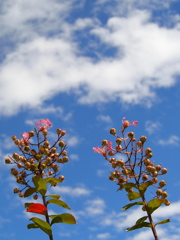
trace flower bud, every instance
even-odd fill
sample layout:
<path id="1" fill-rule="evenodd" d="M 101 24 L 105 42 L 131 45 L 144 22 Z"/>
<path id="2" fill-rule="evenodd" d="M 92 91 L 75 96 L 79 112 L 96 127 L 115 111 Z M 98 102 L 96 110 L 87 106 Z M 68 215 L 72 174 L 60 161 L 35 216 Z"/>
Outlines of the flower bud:
<path id="1" fill-rule="evenodd" d="M 138 147 L 142 147 L 143 143 L 140 141 L 139 141 L 136 143 Z"/>
<path id="2" fill-rule="evenodd" d="M 6 164 L 11 164 L 11 160 L 8 158 L 6 158 L 5 161 Z"/>
<path id="3" fill-rule="evenodd" d="M 67 155 L 67 151 L 63 150 L 61 153 L 62 156 L 66 156 Z"/>
<path id="4" fill-rule="evenodd" d="M 170 201 L 168 201 L 164 204 L 167 206 L 171 205 L 170 204 Z"/>
<path id="5" fill-rule="evenodd" d="M 158 170 L 158 173 L 161 169 L 161 166 L 159 165 L 156 165 L 155 167 L 157 172 Z"/>
<path id="6" fill-rule="evenodd" d="M 130 139 L 134 138 L 134 134 L 135 136 L 134 132 L 130 132 L 129 131 L 128 136 Z"/>
<path id="7" fill-rule="evenodd" d="M 44 129 L 42 132 L 43 135 L 46 136 L 47 136 L 48 132 L 47 129 Z"/>
<path id="8" fill-rule="evenodd" d="M 121 138 L 117 138 L 116 141 L 116 142 L 119 146 L 122 142 L 122 139 Z"/>
<path id="9" fill-rule="evenodd" d="M 152 179 L 152 184 L 154 184 L 158 182 L 158 178 L 154 177 Z"/>
<path id="10" fill-rule="evenodd" d="M 145 156 L 148 158 L 152 158 L 153 154 L 151 153 L 149 153 Z"/>
<path id="11" fill-rule="evenodd" d="M 25 146 L 24 149 L 27 153 L 28 152 L 30 151 L 30 147 L 29 146 Z"/>
<path id="12" fill-rule="evenodd" d="M 66 155 L 64 158 L 63 156 L 63 163 L 65 163 L 69 161 L 69 159 Z"/>
<path id="13" fill-rule="evenodd" d="M 30 138 L 34 136 L 34 131 L 29 131 L 28 133 Z"/>
<path id="14" fill-rule="evenodd" d="M 153 177 L 157 177 L 158 176 L 158 172 L 156 171 L 153 172 Z"/>
<path id="15" fill-rule="evenodd" d="M 56 148 L 51 148 L 51 153 L 56 153 Z"/>
<path id="16" fill-rule="evenodd" d="M 157 196 L 161 196 L 161 195 L 163 191 L 160 189 L 159 188 L 156 192 Z"/>
<path id="17" fill-rule="evenodd" d="M 15 176 L 18 175 L 18 170 L 14 168 L 11 169 L 11 174 Z"/>
<path id="18" fill-rule="evenodd" d="M 123 127 L 126 128 L 130 125 L 129 121 L 124 121 L 123 123 Z"/>
<path id="19" fill-rule="evenodd" d="M 14 144 L 16 145 L 20 145 L 20 140 L 16 139 L 15 141 L 14 139 Z"/>
<path id="20" fill-rule="evenodd" d="M 116 129 L 115 128 L 111 128 L 110 130 L 110 134 L 115 135 L 116 133 Z"/>
<path id="21" fill-rule="evenodd" d="M 12 157 L 16 160 L 20 159 L 19 158 L 19 155 L 17 153 L 13 153 Z"/>
<path id="22" fill-rule="evenodd" d="M 14 142 L 17 138 L 17 137 L 13 135 L 11 138 Z"/>
<path id="23" fill-rule="evenodd" d="M 33 194 L 33 199 L 36 200 L 38 199 L 38 195 L 36 193 L 34 196 Z"/>
<path id="24" fill-rule="evenodd" d="M 60 148 L 63 148 L 65 144 L 64 143 L 63 141 L 60 141 L 58 145 L 59 145 Z"/>
<path id="25" fill-rule="evenodd" d="M 147 138 L 146 136 L 142 136 L 141 135 L 140 140 L 142 143 L 146 142 Z"/>
<path id="26" fill-rule="evenodd" d="M 109 151 L 108 154 L 110 156 L 114 156 L 116 154 L 112 151 Z"/>
<path id="27" fill-rule="evenodd" d="M 151 161 L 149 159 L 145 159 L 144 162 L 145 167 L 146 166 L 150 165 Z"/>
<path id="28" fill-rule="evenodd" d="M 121 160 L 117 160 L 116 163 L 117 166 L 122 168 L 124 166 L 125 162 Z"/>
<path id="29" fill-rule="evenodd" d="M 61 134 L 62 130 L 58 128 L 57 130 L 56 128 L 56 132 L 58 135 Z"/>
<path id="30" fill-rule="evenodd" d="M 25 194 L 21 192 L 18 194 L 19 197 L 23 197 L 24 195 Z"/>
<path id="31" fill-rule="evenodd" d="M 166 174 L 168 170 L 166 168 L 162 168 L 161 170 L 162 174 Z"/>
<path id="32" fill-rule="evenodd" d="M 102 146 L 108 146 L 108 141 L 106 140 L 102 140 L 101 144 L 102 142 Z"/>
<path id="33" fill-rule="evenodd" d="M 62 130 L 61 134 L 63 137 L 66 133 L 66 131 L 64 130 Z"/>
<path id="34" fill-rule="evenodd" d="M 63 163 L 63 159 L 61 158 L 59 158 L 55 161 L 58 163 Z"/>
<path id="35" fill-rule="evenodd" d="M 114 181 L 114 176 L 110 175 L 109 178 L 109 180 Z"/>
<path id="36" fill-rule="evenodd" d="M 118 152 L 122 151 L 122 146 L 120 145 L 116 145 L 116 151 Z"/>
<path id="37" fill-rule="evenodd" d="M 159 185 L 161 188 L 165 186 L 166 186 L 166 182 L 163 180 L 162 179 L 159 183 Z"/>
<path id="38" fill-rule="evenodd" d="M 50 145 L 49 141 L 45 141 L 43 144 L 44 147 L 47 148 L 50 146 Z"/>
<path id="39" fill-rule="evenodd" d="M 19 191 L 19 189 L 18 188 L 14 188 L 13 192 L 14 190 L 14 193 L 18 193 Z"/>
<path id="40" fill-rule="evenodd" d="M 62 175 L 58 177 L 60 178 L 59 179 L 63 182 L 65 179 L 66 178 Z"/>
<path id="41" fill-rule="evenodd" d="M 143 175 L 142 178 L 143 181 L 147 181 L 148 179 L 148 175 Z"/>
<path id="42" fill-rule="evenodd" d="M 146 155 L 152 152 L 152 149 L 150 148 L 146 148 L 145 151 Z"/>
<path id="43" fill-rule="evenodd" d="M 163 199 L 167 197 L 168 195 L 168 193 L 166 192 L 162 192 L 161 196 L 162 196 Z"/>

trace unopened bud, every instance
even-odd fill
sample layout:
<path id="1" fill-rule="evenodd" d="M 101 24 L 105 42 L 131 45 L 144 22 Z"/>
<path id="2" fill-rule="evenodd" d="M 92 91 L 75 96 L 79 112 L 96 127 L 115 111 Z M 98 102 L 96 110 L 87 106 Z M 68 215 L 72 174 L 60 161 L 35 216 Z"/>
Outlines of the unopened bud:
<path id="1" fill-rule="evenodd" d="M 159 185 L 161 188 L 165 186 L 166 186 L 166 182 L 163 180 L 162 179 L 159 183 Z"/>
<path id="2" fill-rule="evenodd" d="M 140 141 L 139 141 L 136 143 L 138 147 L 142 147 L 143 143 Z"/>
<path id="3" fill-rule="evenodd" d="M 38 195 L 36 193 L 34 196 L 33 194 L 33 199 L 36 200 L 38 199 Z"/>
<path id="4" fill-rule="evenodd" d="M 16 140 L 17 137 L 13 135 L 12 137 L 11 137 L 13 141 Z"/>
<path id="5" fill-rule="evenodd" d="M 116 133 L 116 129 L 115 128 L 111 128 L 110 130 L 110 134 L 115 135 Z"/>
<path id="6" fill-rule="evenodd" d="M 159 188 L 156 192 L 157 196 L 161 196 L 161 195 L 163 191 L 160 189 Z"/>
<path id="7" fill-rule="evenodd" d="M 161 166 L 159 165 L 156 165 L 155 167 L 157 172 L 158 170 L 158 173 L 161 169 Z"/>
<path id="8" fill-rule="evenodd" d="M 58 177 L 60 178 L 59 179 L 63 182 L 65 179 L 66 178 L 62 175 Z"/>
<path id="9" fill-rule="evenodd" d="M 62 130 L 61 134 L 63 137 L 66 133 L 66 131 L 64 130 Z"/>
<path id="10" fill-rule="evenodd" d="M 166 168 L 162 168 L 161 170 L 162 174 L 166 174 L 168 170 Z"/>
<path id="11" fill-rule="evenodd" d="M 24 195 L 24 193 L 20 192 L 18 196 L 21 197 L 25 196 Z"/>
<path id="12" fill-rule="evenodd" d="M 101 144 L 102 142 L 102 146 L 108 146 L 108 141 L 106 140 L 102 140 Z"/>
<path id="13" fill-rule="evenodd" d="M 146 142 L 147 138 L 146 136 L 142 136 L 141 135 L 140 140 L 142 143 Z"/>
<path id="14" fill-rule="evenodd" d="M 56 133 L 59 134 L 61 134 L 62 130 L 58 128 L 57 130 L 56 128 Z"/>
<path id="15" fill-rule="evenodd" d="M 168 201 L 164 204 L 167 206 L 171 205 L 170 204 L 170 201 Z"/>
<path id="16" fill-rule="evenodd" d="M 69 161 L 69 159 L 66 155 L 64 158 L 63 156 L 63 163 L 65 163 Z"/>
<path id="17" fill-rule="evenodd" d="M 167 192 L 162 192 L 161 196 L 163 197 L 161 198 L 165 198 L 169 195 L 168 194 Z"/>
<path id="18" fill-rule="evenodd" d="M 5 161 L 6 164 L 11 164 L 11 160 L 8 158 L 6 158 Z"/>
<path id="19" fill-rule="evenodd" d="M 117 145 L 116 148 L 117 153 L 118 152 L 122 151 L 122 146 L 121 145 Z"/>
<path id="20" fill-rule="evenodd" d="M 61 148 L 65 146 L 63 145 L 65 145 L 63 141 L 60 141 L 59 143 L 59 147 L 61 147 Z"/>
<path id="21" fill-rule="evenodd" d="M 128 136 L 130 139 L 134 138 L 134 134 L 135 136 L 134 132 L 130 132 L 129 131 Z"/>
<path id="22" fill-rule="evenodd" d="M 18 188 L 14 188 L 13 192 L 14 190 L 14 193 L 18 193 L 19 191 L 19 189 Z"/>
<path id="23" fill-rule="evenodd" d="M 116 141 L 116 142 L 119 146 L 122 142 L 122 139 L 121 138 L 117 138 Z"/>
<path id="24" fill-rule="evenodd" d="M 152 152 L 152 149 L 150 148 L 146 148 L 145 151 L 146 155 Z"/>
<path id="25" fill-rule="evenodd" d="M 143 175 L 142 178 L 143 181 L 147 181 L 148 179 L 148 175 Z"/>
<path id="26" fill-rule="evenodd" d="M 30 138 L 34 136 L 34 131 L 29 131 L 28 133 Z"/>

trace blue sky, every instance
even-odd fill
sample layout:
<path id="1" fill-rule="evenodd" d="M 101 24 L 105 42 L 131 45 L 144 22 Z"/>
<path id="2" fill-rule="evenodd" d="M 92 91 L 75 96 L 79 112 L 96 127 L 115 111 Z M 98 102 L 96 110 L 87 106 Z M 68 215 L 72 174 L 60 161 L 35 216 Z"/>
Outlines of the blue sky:
<path id="1" fill-rule="evenodd" d="M 55 225 L 54 230 L 55 239 L 79 240 L 96 239 L 153 240 L 150 230 L 144 229 L 127 233 L 123 230 L 133 225 L 138 218 L 143 214 L 139 208 L 124 212 L 120 209 L 128 203 L 124 192 L 116 191 L 118 186 L 108 180 L 110 168 L 102 156 L 93 152 L 92 147 L 101 145 L 101 139 L 115 140 L 109 133 L 109 128 L 114 127 L 120 130 L 122 118 L 139 121 L 137 128 L 131 127 L 137 136 L 146 135 L 148 139 L 147 146 L 153 148 L 153 159 L 157 164 L 161 163 L 168 169 L 168 173 L 165 177 L 171 205 L 160 209 L 153 214 L 156 221 L 166 218 L 171 218 L 171 223 L 157 227 L 160 240 L 178 240 L 180 233 L 180 193 L 179 162 L 180 132 L 179 124 L 180 92 L 180 4 L 177 0 L 152 1 L 146 0 L 99 0 L 95 1 L 85 0 L 52 0 L 28 0 L 4 1 L 0 0 L 0 147 L 1 162 L 0 181 L 1 194 L 0 237 L 5 240 L 38 239 L 46 239 L 46 235 L 38 230 L 27 230 L 28 219 L 33 215 L 25 213 L 23 206 L 25 199 L 19 198 L 13 194 L 13 188 L 17 186 L 14 179 L 9 173 L 10 167 L 4 164 L 4 158 L 17 150 L 10 139 L 12 135 L 20 136 L 21 133 L 33 130 L 35 123 L 40 119 L 49 118 L 53 125 L 50 135 L 53 139 L 56 128 L 66 129 L 67 133 L 66 138 L 68 145 L 69 162 L 61 167 L 61 172 L 66 178 L 63 184 L 51 190 L 52 193 L 59 193 L 64 200 L 72 207 L 72 212 L 77 218 L 78 225 Z M 65 211 L 62 209 L 52 208 L 52 211 Z M 152 198 L 154 194 L 150 193 L 148 197 Z"/>

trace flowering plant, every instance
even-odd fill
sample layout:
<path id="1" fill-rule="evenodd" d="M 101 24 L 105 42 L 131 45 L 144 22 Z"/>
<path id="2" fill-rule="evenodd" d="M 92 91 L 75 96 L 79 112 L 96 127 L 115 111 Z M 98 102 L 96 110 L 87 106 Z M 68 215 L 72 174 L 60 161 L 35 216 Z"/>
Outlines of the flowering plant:
<path id="1" fill-rule="evenodd" d="M 135 201 L 126 205 L 121 209 L 126 210 L 137 205 L 141 205 L 142 209 L 146 215 L 137 220 L 134 226 L 127 228 L 126 231 L 130 231 L 145 227 L 151 228 L 155 240 L 158 240 L 158 236 L 156 230 L 157 225 L 166 223 L 170 221 L 169 219 L 165 219 L 155 224 L 152 217 L 152 213 L 156 210 L 164 203 L 167 207 L 171 203 L 166 199 L 168 195 L 164 188 L 166 184 L 165 180 L 158 180 L 158 177 L 167 173 L 167 169 L 162 167 L 161 165 L 155 165 L 154 161 L 149 160 L 153 157 L 151 148 L 145 148 L 145 143 L 147 140 L 146 136 L 141 136 L 139 140 L 136 140 L 134 132 L 129 132 L 125 135 L 125 130 L 132 124 L 135 128 L 139 122 L 134 120 L 131 124 L 126 118 L 123 118 L 121 130 L 118 132 L 122 135 L 120 137 L 115 128 L 111 128 L 110 132 L 116 139 L 116 145 L 114 149 L 112 146 L 112 142 L 105 140 L 102 141 L 102 148 L 94 147 L 93 150 L 97 153 L 101 154 L 109 163 L 113 169 L 109 177 L 110 180 L 114 182 L 118 185 L 118 190 L 125 190 L 129 201 L 140 199 L 139 201 Z M 155 187 L 156 191 L 154 196 L 152 200 L 147 201 L 147 189 L 152 186 Z M 119 159 L 120 154 L 125 156 L 127 160 Z"/>
<path id="2" fill-rule="evenodd" d="M 49 215 L 48 208 L 50 204 L 54 204 L 67 209 L 71 209 L 65 202 L 61 200 L 59 195 L 47 195 L 48 185 L 49 183 L 51 187 L 56 187 L 60 183 L 64 182 L 64 176 L 60 175 L 59 170 L 58 164 L 63 164 L 68 162 L 68 158 L 66 149 L 67 145 L 62 138 L 66 133 L 66 131 L 59 129 L 56 130 L 57 135 L 57 139 L 54 143 L 50 144 L 48 140 L 48 130 L 52 125 L 49 119 L 41 119 L 37 124 L 36 122 L 37 127 L 32 131 L 23 133 L 21 139 L 17 139 L 17 136 L 12 136 L 12 141 L 13 140 L 18 149 L 21 154 L 15 153 L 5 159 L 5 164 L 16 164 L 16 168 L 11 168 L 11 173 L 15 178 L 17 183 L 24 187 L 20 188 L 14 188 L 14 193 L 18 193 L 19 197 L 23 197 L 25 198 L 33 195 L 33 200 L 41 199 L 41 203 L 36 203 L 32 202 L 28 203 L 25 203 L 26 212 L 30 212 L 42 215 L 45 217 L 45 221 L 39 218 L 35 217 L 30 219 L 33 223 L 27 225 L 28 229 L 35 228 L 39 228 L 43 231 L 48 235 L 50 240 L 53 240 L 52 228 L 52 224 L 59 223 L 76 224 L 76 221 L 73 215 L 66 213 L 53 215 Z M 36 138 L 37 142 L 33 144 L 32 138 Z"/>

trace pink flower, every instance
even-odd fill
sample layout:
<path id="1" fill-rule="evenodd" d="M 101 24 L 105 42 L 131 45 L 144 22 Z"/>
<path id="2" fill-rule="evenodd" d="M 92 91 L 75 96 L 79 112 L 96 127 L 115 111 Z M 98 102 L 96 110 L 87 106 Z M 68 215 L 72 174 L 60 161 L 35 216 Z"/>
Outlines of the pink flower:
<path id="1" fill-rule="evenodd" d="M 104 156 L 106 155 L 106 152 L 112 150 L 112 142 L 108 141 L 108 145 L 106 146 L 101 147 L 103 148 L 97 147 L 93 147 L 94 152 L 101 154 Z"/>
<path id="2" fill-rule="evenodd" d="M 133 121 L 131 124 L 128 120 L 124 120 L 127 118 L 125 117 L 124 116 L 122 122 L 124 127 L 126 128 L 130 125 L 134 125 L 132 126 L 137 127 L 138 121 Z"/>
<path id="3" fill-rule="evenodd" d="M 36 123 L 37 127 L 41 130 L 47 129 L 48 127 L 52 127 L 52 124 L 49 119 L 40 119 L 39 122 Z"/>
<path id="4" fill-rule="evenodd" d="M 22 137 L 27 140 L 30 138 L 29 133 L 25 132 L 22 134 Z"/>

